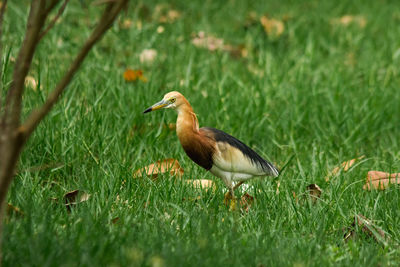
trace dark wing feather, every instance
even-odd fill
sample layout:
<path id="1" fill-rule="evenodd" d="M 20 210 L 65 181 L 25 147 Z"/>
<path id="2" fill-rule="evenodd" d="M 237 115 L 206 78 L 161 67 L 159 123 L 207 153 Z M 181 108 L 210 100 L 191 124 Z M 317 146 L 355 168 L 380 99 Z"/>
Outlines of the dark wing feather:
<path id="1" fill-rule="evenodd" d="M 218 142 L 224 142 L 238 149 L 242 152 L 244 156 L 251 160 L 252 163 L 257 165 L 262 168 L 263 171 L 276 175 L 279 175 L 279 172 L 275 166 L 271 163 L 262 158 L 261 156 L 242 142 L 236 138 L 220 130 L 214 128 L 208 127 L 202 127 L 200 131 L 212 133 L 214 139 Z"/>

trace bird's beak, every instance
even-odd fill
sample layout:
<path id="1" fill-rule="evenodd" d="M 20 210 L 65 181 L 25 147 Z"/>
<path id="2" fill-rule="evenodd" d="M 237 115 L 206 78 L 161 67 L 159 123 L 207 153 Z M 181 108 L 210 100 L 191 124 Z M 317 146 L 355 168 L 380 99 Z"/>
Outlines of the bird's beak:
<path id="1" fill-rule="evenodd" d="M 160 109 L 168 105 L 168 104 L 165 100 L 161 100 L 161 101 L 157 103 L 146 109 L 143 113 L 147 113 L 152 111 Z"/>

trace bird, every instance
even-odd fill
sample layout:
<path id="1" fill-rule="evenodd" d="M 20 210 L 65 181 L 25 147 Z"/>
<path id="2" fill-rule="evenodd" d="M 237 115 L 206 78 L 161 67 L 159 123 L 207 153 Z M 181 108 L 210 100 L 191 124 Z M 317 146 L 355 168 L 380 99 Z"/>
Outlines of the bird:
<path id="1" fill-rule="evenodd" d="M 214 175 L 222 180 L 228 189 L 228 198 L 235 199 L 234 191 L 241 185 L 248 180 L 255 177 L 260 177 L 271 176 L 276 177 L 279 175 L 279 171 L 274 165 L 263 158 L 252 149 L 236 138 L 220 130 L 209 127 L 204 127 L 200 128 L 197 117 L 187 99 L 180 93 L 176 91 L 166 93 L 163 99 L 146 109 L 143 113 L 147 113 L 153 111 L 161 109 L 172 109 L 178 112 L 176 127 L 176 133 L 181 144 L 188 157 L 197 164 Z"/>

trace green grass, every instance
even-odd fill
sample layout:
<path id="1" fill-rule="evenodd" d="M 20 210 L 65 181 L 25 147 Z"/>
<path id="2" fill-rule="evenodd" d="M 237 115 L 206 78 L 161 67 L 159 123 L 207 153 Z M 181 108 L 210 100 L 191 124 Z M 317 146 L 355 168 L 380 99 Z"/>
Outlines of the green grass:
<path id="1" fill-rule="evenodd" d="M 225 266 L 229 264 L 237 266 L 380 266 L 397 265 L 400 259 L 399 243 L 400 237 L 400 192 L 396 186 L 381 192 L 366 192 L 362 188 L 368 170 L 400 172 L 400 56 L 400 7 L 396 1 L 239 1 L 170 1 L 169 7 L 179 10 L 182 16 L 173 24 L 164 24 L 164 33 L 157 33 L 158 21 L 150 18 L 156 8 L 156 1 L 133 3 L 91 53 L 59 102 L 34 134 L 25 149 L 7 201 L 24 211 L 24 217 L 8 216 L 3 235 L 4 266 L 68 266 Z M 249 213 L 231 212 L 223 204 L 224 184 L 193 163 L 184 153 L 174 132 L 162 128 L 163 124 L 175 122 L 176 116 L 173 111 L 161 111 L 143 115 L 142 111 L 172 89 L 182 92 L 192 104 L 202 126 L 216 127 L 238 137 L 265 157 L 281 166 L 294 156 L 280 177 L 280 194 L 276 194 L 276 179 L 255 179 L 249 192 L 256 200 Z M 62 75 L 93 26 L 100 11 L 89 4 L 90 9 L 82 8 L 78 1 L 72 1 L 61 21 L 42 41 L 29 74 L 39 80 L 43 90 L 26 89 L 24 100 L 24 116 L 40 104 Z M 166 174 L 157 181 L 131 178 L 133 171 L 157 160 L 172 157 L 178 159 L 185 170 L 183 179 L 212 178 L 219 186 L 214 193 L 196 190 Z M 28 1 L 10 1 L 4 24 L 4 57 L 16 57 L 25 27 Z M 362 235 L 354 241 L 345 244 L 342 229 L 348 227 L 356 213 L 361 213 L 387 232 L 391 239 L 386 246 Z M 192 46 L 191 35 L 202 30 L 235 45 L 245 45 L 249 54 L 247 58 L 234 58 L 225 52 L 212 52 Z M 250 11 L 280 19 L 288 16 L 283 35 L 278 38 L 269 38 L 258 23 L 244 28 Z M 64 206 L 51 201 L 74 189 L 81 189 L 91 194 L 91 198 L 68 212 Z M 366 155 L 366 161 L 326 183 L 324 178 L 328 171 L 343 161 Z M 295 201 L 291 192 L 301 195 L 312 182 L 323 188 L 322 200 L 315 205 Z M 364 16 L 368 23 L 364 28 L 354 25 L 343 27 L 332 25 L 331 20 L 347 14 Z M 121 76 L 126 67 L 142 69 L 149 82 L 126 83 Z M 157 60 L 151 65 L 141 65 L 138 54 L 147 47 L 158 50 Z M 127 19 L 142 22 L 142 28 L 123 29 L 118 25 Z M 13 62 L 8 59 L 2 82 L 7 84 L 11 78 Z M 31 168 L 48 164 L 57 166 L 38 171 Z M 198 202 L 188 200 L 199 195 L 203 196 Z M 119 221 L 114 225 L 111 220 L 117 217 Z M 248 69 L 257 69 L 258 75 Z"/>

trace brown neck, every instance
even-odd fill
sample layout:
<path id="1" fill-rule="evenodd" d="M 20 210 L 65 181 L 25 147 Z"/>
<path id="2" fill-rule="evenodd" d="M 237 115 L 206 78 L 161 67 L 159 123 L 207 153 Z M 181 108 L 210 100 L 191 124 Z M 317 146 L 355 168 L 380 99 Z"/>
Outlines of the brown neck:
<path id="1" fill-rule="evenodd" d="M 192 107 L 190 105 L 187 101 L 184 102 L 187 102 L 179 106 L 177 110 L 178 114 L 177 122 L 176 125 L 176 129 L 179 140 L 180 139 L 181 143 L 183 143 L 187 141 L 189 136 L 194 134 L 198 134 L 199 132 L 199 126 L 198 121 L 196 115 L 193 111 Z"/>

